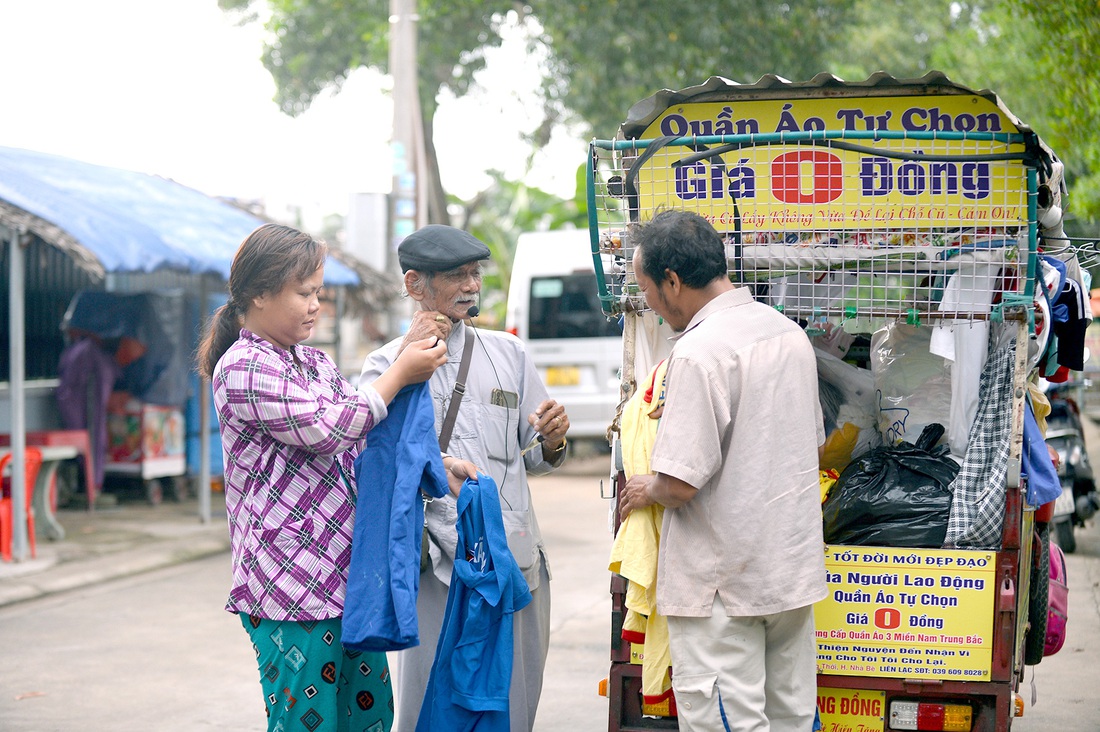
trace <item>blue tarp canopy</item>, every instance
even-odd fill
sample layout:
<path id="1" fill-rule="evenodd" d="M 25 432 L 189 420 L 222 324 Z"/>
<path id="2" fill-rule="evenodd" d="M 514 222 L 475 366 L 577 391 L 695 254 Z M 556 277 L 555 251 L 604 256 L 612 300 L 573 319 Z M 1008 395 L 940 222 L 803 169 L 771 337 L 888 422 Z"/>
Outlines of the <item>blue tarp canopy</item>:
<path id="1" fill-rule="evenodd" d="M 18 236 L 31 232 L 69 255 L 85 270 L 103 274 L 145 273 L 165 269 L 198 275 L 212 274 L 228 280 L 232 259 L 243 239 L 264 221 L 230 204 L 164 178 L 100 166 L 33 151 L 0 147 L 0 228 L 0 245 L 9 247 L 10 272 L 0 276 L 9 277 L 8 318 L 9 323 L 8 354 L 11 363 L 10 398 L 14 512 L 13 553 L 18 560 L 26 559 L 28 542 L 25 517 L 23 456 L 26 448 L 24 381 L 25 339 L 24 265 Z M 351 268 L 330 256 L 325 267 L 325 284 L 359 286 L 364 280 Z M 201 450 L 200 485 L 210 484 L 209 450 Z M 204 522 L 210 521 L 209 491 L 200 491 L 200 514 Z M 210 435 L 208 410 L 200 409 L 200 435 Z M 385 281 L 381 272 L 372 274 Z"/>
<path id="2" fill-rule="evenodd" d="M 165 267 L 197 274 L 214 273 L 227 280 L 232 259 L 242 240 L 264 221 L 234 206 L 170 180 L 150 175 L 100 166 L 33 151 L 0 147 L 0 199 L 60 228 L 93 257 L 107 273 L 148 272 Z M 325 266 L 325 282 L 330 285 L 357 285 L 361 280 L 351 269 L 330 257 Z"/>

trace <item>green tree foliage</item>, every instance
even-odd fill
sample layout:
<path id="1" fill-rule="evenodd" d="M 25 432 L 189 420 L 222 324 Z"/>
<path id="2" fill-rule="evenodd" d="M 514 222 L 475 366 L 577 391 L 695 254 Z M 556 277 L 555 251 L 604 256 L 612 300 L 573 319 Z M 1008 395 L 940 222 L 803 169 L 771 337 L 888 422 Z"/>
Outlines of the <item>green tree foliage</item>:
<path id="1" fill-rule="evenodd" d="M 1027 79 L 1033 80 L 1030 89 L 1045 112 L 1044 120 L 1049 124 L 1049 136 L 1066 161 L 1074 191 L 1073 211 L 1077 217 L 1090 220 L 1094 228 L 1100 220 L 1100 89 L 1100 67 L 1097 63 L 1097 55 L 1100 51 L 1100 4 L 1094 0 L 1019 0 L 1023 13 L 1011 17 L 1037 40 L 1037 45 L 1031 47 L 1034 67 Z"/>
<path id="2" fill-rule="evenodd" d="M 486 270 L 483 281 L 482 324 L 502 327 L 517 239 L 522 232 L 587 227 L 584 167 L 579 165 L 576 191 L 573 198 L 564 200 L 540 189 L 507 179 L 498 171 L 489 171 L 491 185 L 471 200 L 464 202 L 452 198 L 452 211 L 456 212 L 454 224 L 471 232 L 490 247 L 493 262 Z"/>
<path id="3" fill-rule="evenodd" d="M 1082 224 L 1100 221 L 1100 91 L 1100 66 L 1093 61 L 1100 46 L 1100 5 L 1094 0 L 820 0 L 811 3 L 776 0 L 696 0 L 689 4 L 652 0 L 559 0 L 522 3 L 503 0 L 453 0 L 435 4 L 420 0 L 418 8 L 420 94 L 430 164 L 441 192 L 431 146 L 432 120 L 441 89 L 462 97 L 484 64 L 486 50 L 500 45 L 503 24 L 513 23 L 530 30 L 529 43 L 549 53 L 541 90 L 545 122 L 530 137 L 535 147 L 546 142 L 553 125 L 567 120 L 585 134 L 611 138 L 631 106 L 662 88 L 683 88 L 717 75 L 748 83 L 769 72 L 792 80 L 807 80 L 823 70 L 854 81 L 880 70 L 898 77 L 916 77 L 936 68 L 968 87 L 993 89 L 1020 118 L 1037 130 L 1066 162 L 1072 188 L 1072 212 Z M 338 87 L 352 70 L 362 66 L 388 71 L 389 0 L 218 0 L 221 8 L 247 16 L 263 14 L 271 35 L 262 58 L 276 81 L 278 105 L 289 114 L 300 114 L 323 89 Z M 514 194 L 498 179 L 490 190 Z M 445 218 L 440 204 L 432 220 Z"/>
<path id="4" fill-rule="evenodd" d="M 844 44 L 853 18 L 853 0 L 819 0 L 815 2 L 784 2 L 780 0 L 696 0 L 691 3 L 673 3 L 662 0 L 582 0 L 570 2 L 555 0 L 532 5 L 543 31 L 539 40 L 551 49 L 550 72 L 542 90 L 551 117 L 557 105 L 574 113 L 597 137 L 613 137 L 630 106 L 663 88 L 679 89 L 703 82 L 715 74 L 740 82 L 754 82 L 767 73 L 803 81 L 828 68 L 826 61 L 833 49 Z"/>
<path id="5" fill-rule="evenodd" d="M 433 117 L 439 93 L 445 89 L 459 97 L 467 92 L 485 61 L 485 50 L 501 45 L 501 26 L 508 21 L 524 26 L 528 17 L 535 17 L 543 30 L 531 36 L 530 44 L 547 46 L 552 54 L 542 88 L 546 121 L 531 137 L 535 145 L 547 142 L 552 125 L 568 118 L 584 131 L 613 136 L 628 107 L 660 88 L 688 86 L 717 73 L 749 82 L 768 72 L 794 79 L 807 78 L 822 69 L 827 49 L 842 41 L 851 0 L 820 0 L 814 3 L 789 3 L 776 0 L 696 0 L 689 8 L 658 0 L 632 2 L 572 0 L 525 4 L 503 0 L 450 0 L 445 3 L 418 2 L 418 6 L 418 55 L 421 105 L 431 168 L 438 179 L 431 148 Z M 263 17 L 270 35 L 262 60 L 277 84 L 276 102 L 286 114 L 300 115 L 323 89 L 339 89 L 349 73 L 362 66 L 388 72 L 389 0 L 219 0 L 219 6 L 248 22 Z"/>
<path id="6" fill-rule="evenodd" d="M 957 82 L 978 89 L 992 89 L 1023 122 L 1039 133 L 1065 163 L 1071 190 L 1068 229 L 1072 235 L 1094 235 L 1100 220 L 1100 140 L 1094 132 L 1100 128 L 1100 67 L 1093 62 L 1100 47 L 1100 4 L 1092 0 L 972 0 L 963 3 L 952 0 L 859 0 L 855 13 L 858 18 L 853 35 L 834 65 L 842 76 L 856 80 L 882 68 L 895 76 L 917 76 L 936 68 Z"/>
<path id="7" fill-rule="evenodd" d="M 389 58 L 390 4 L 388 0 L 219 0 L 219 8 L 236 13 L 244 23 L 266 17 L 266 28 L 271 35 L 263 51 L 263 62 L 277 83 L 276 101 L 284 112 L 293 116 L 305 111 L 321 90 L 339 89 L 350 72 L 364 66 L 388 73 Z M 514 4 L 503 0 L 449 0 L 445 3 L 419 2 L 417 9 L 422 111 L 429 120 L 434 113 L 439 90 L 446 89 L 461 97 L 468 90 L 477 71 L 484 67 L 484 50 L 501 45 L 500 23 Z"/>
<path id="8" fill-rule="evenodd" d="M 328 89 L 338 90 L 351 72 L 363 66 L 389 72 L 390 0 L 219 0 L 219 8 L 236 14 L 245 23 L 266 17 L 265 26 L 270 35 L 261 58 L 276 82 L 276 101 L 284 113 L 293 116 L 303 113 L 321 91 Z M 445 223 L 445 199 L 432 142 L 432 121 L 440 91 L 445 89 L 460 97 L 469 89 L 477 72 L 485 66 L 485 50 L 501 45 L 500 25 L 513 4 L 503 0 L 449 0 L 445 3 L 419 2 L 417 10 L 419 91 L 427 153 L 426 162 L 430 173 L 428 215 L 433 223 Z"/>

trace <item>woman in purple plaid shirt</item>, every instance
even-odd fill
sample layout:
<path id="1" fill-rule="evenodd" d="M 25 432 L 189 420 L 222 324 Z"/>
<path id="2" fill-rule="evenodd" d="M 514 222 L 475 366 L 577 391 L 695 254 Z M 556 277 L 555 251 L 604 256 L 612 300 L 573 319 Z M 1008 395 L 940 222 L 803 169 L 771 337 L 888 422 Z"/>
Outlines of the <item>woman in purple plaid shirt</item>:
<path id="1" fill-rule="evenodd" d="M 225 491 L 232 550 L 232 586 L 226 609 L 239 615 L 256 651 L 270 730 L 389 730 L 393 720 L 393 700 L 385 653 L 349 653 L 342 648 L 340 631 L 355 513 L 354 460 L 368 431 L 387 415 L 387 405 L 403 386 L 426 380 L 446 359 L 446 344 L 429 339 L 412 344 L 377 381 L 356 391 L 324 352 L 300 343 L 310 336 L 319 310 L 326 245 L 285 225 L 265 224 L 243 241 L 232 263 L 227 304 L 216 311 L 198 352 L 199 369 L 212 383 L 225 460 Z"/>

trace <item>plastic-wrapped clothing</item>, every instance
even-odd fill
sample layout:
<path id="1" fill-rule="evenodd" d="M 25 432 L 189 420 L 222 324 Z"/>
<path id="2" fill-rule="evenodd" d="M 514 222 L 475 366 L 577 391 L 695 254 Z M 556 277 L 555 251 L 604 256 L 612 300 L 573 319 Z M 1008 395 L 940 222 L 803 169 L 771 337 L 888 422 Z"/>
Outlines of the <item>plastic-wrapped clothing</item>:
<path id="1" fill-rule="evenodd" d="M 951 324 L 951 320 L 933 327 L 929 350 L 951 362 L 951 399 L 947 434 L 952 453 L 959 456 L 965 455 L 970 426 L 973 422 L 978 408 L 980 381 L 988 352 L 989 322 L 980 320 Z M 949 279 L 938 307 L 939 311 L 950 311 L 988 314 L 992 308 L 992 294 L 997 291 L 997 279 L 1000 275 L 1002 265 L 972 263 L 961 266 Z"/>
<path id="2" fill-rule="evenodd" d="M 928 424 L 950 425 L 952 398 L 952 371 L 942 358 L 930 350 L 934 329 L 903 323 L 889 322 L 872 335 L 870 364 L 879 405 L 879 430 L 885 444 L 897 444 L 903 440 L 914 444 Z M 983 340 L 982 349 L 987 348 Z"/>
<path id="3" fill-rule="evenodd" d="M 466 479 L 458 498 L 457 546 L 443 627 L 416 728 L 418 732 L 432 732 L 436 730 L 508 732 L 509 727 L 509 690 L 512 670 L 513 628 L 511 614 L 520 610 L 531 601 L 531 592 L 508 547 L 496 482 L 490 477 L 479 473 L 476 481 Z"/>
<path id="4" fill-rule="evenodd" d="M 389 407 L 388 416 L 372 429 L 368 442 L 354 462 L 358 494 L 342 630 L 343 646 L 356 651 L 390 651 L 413 647 L 419 644 L 416 603 L 419 584 L 423 515 L 422 493 L 435 498 L 447 494 L 447 482 L 434 429 L 434 413 L 428 385 L 421 383 L 402 388 Z"/>
<path id="5" fill-rule="evenodd" d="M 827 436 L 819 464 L 821 468 L 842 471 L 852 460 L 881 445 L 882 440 L 877 427 L 879 405 L 873 372 L 847 363 L 829 353 L 814 348 L 817 364 L 819 391 Z M 826 403 L 827 399 L 836 400 L 835 407 Z M 831 412 L 833 418 L 831 424 L 829 417 Z"/>

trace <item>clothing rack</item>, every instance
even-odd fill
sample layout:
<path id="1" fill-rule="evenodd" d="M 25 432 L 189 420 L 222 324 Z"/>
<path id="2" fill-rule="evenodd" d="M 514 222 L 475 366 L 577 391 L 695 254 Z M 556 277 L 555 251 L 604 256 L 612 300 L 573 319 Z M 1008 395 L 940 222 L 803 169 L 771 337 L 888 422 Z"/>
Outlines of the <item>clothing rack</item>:
<path id="1" fill-rule="evenodd" d="M 1076 255 L 1081 266 L 1085 268 L 1091 268 L 1100 264 L 1100 239 L 1089 237 L 1050 236 L 1040 235 L 1039 246 L 1042 252 L 1056 255 L 1071 254 Z"/>

